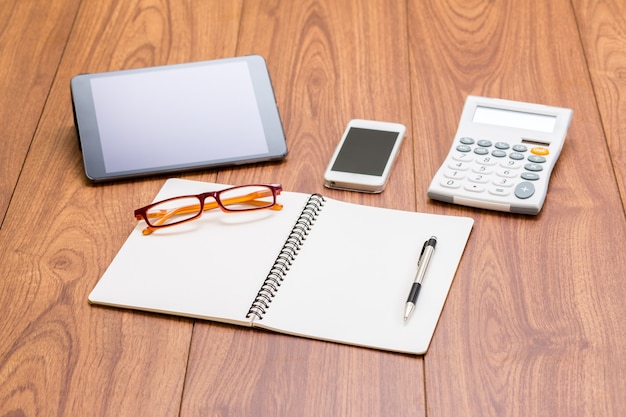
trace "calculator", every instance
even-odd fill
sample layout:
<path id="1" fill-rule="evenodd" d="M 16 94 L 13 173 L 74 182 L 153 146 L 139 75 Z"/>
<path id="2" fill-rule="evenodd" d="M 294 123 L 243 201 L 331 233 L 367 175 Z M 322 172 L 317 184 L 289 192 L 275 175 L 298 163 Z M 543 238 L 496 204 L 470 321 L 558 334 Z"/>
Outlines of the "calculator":
<path id="1" fill-rule="evenodd" d="M 551 173 L 561 151 L 574 112 L 570 109 L 487 97 L 467 96 L 455 138 L 445 160 L 435 175 L 428 189 L 428 195 L 431 199 L 478 208 L 533 215 L 538 214 L 543 206 Z"/>

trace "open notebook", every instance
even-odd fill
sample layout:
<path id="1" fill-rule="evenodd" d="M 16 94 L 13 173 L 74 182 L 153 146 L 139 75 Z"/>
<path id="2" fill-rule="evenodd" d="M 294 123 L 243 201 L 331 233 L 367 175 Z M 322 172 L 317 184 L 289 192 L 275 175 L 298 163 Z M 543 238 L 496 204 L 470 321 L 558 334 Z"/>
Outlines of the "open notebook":
<path id="1" fill-rule="evenodd" d="M 91 303 L 185 316 L 246 326 L 255 326 L 287 334 L 405 353 L 422 354 L 427 350 L 473 224 L 472 218 L 427 214 L 364 206 L 308 194 L 283 191 L 278 198 L 284 209 L 229 214 L 216 210 L 207 211 L 199 220 L 159 231 L 147 236 L 142 235 L 143 221 L 138 224 L 89 296 Z M 280 286 L 269 287 L 271 301 L 268 308 L 257 308 L 259 297 L 267 297 L 268 288 L 261 289 L 271 273 L 281 266 L 286 250 L 289 256 L 293 245 L 285 244 L 307 204 L 315 216 L 303 216 L 312 225 L 287 271 L 280 271 Z M 438 242 L 412 316 L 406 323 L 403 316 L 406 299 L 414 278 L 422 244 L 431 236 L 437 236 Z M 170 178 L 155 199 L 222 189 L 223 185 Z"/>

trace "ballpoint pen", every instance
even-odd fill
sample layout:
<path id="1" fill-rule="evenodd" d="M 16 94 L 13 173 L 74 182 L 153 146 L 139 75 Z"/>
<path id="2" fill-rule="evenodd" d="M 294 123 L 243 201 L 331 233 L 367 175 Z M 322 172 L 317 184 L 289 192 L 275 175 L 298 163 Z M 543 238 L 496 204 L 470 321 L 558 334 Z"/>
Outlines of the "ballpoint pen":
<path id="1" fill-rule="evenodd" d="M 404 318 L 405 322 L 410 316 L 414 309 L 421 287 L 422 282 L 437 243 L 437 238 L 433 236 L 426 241 L 424 243 L 418 262 L 418 267 L 405 307 Z"/>

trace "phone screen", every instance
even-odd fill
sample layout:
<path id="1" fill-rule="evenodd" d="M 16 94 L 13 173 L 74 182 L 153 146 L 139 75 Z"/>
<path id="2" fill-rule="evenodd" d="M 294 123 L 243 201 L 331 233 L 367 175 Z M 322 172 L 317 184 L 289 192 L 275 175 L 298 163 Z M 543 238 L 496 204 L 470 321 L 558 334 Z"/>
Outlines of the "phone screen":
<path id="1" fill-rule="evenodd" d="M 335 171 L 376 176 L 381 176 L 383 173 L 395 144 L 399 137 L 398 132 L 366 129 L 363 128 L 351 127 L 347 135 L 331 169 Z"/>

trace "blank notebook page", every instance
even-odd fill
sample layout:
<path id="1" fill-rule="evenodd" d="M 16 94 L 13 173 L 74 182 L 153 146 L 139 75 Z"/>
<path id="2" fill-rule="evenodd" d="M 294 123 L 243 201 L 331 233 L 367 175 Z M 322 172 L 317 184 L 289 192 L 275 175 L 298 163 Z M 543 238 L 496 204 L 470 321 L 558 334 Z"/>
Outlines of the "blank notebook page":
<path id="1" fill-rule="evenodd" d="M 263 321 L 265 325 L 295 334 L 399 351 L 425 352 L 429 344 L 473 223 L 469 218 L 431 215 L 363 206 L 328 199 Z M 403 316 L 406 300 L 416 272 L 418 258 L 424 241 L 434 234 L 439 240 L 432 258 L 412 317 L 405 323 Z"/>

